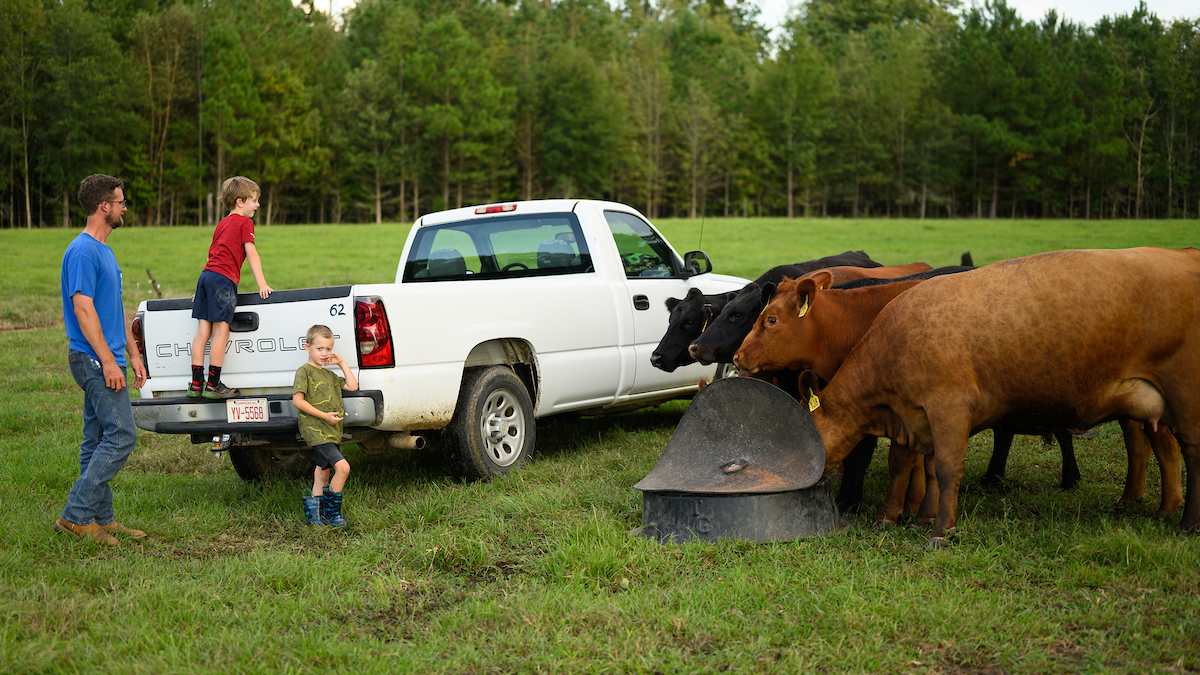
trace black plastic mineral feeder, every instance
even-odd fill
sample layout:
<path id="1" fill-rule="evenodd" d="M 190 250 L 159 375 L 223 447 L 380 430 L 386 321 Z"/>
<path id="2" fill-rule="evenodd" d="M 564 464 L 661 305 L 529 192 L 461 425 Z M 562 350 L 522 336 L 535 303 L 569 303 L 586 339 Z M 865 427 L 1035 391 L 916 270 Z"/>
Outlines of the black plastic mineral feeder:
<path id="1" fill-rule="evenodd" d="M 771 384 L 753 378 L 727 378 L 710 384 L 695 395 L 654 469 L 633 487 L 643 492 L 641 536 L 667 543 L 726 540 L 768 542 L 827 535 L 843 527 L 829 483 L 822 479 L 825 457 L 823 443 L 810 416 L 795 400 Z"/>

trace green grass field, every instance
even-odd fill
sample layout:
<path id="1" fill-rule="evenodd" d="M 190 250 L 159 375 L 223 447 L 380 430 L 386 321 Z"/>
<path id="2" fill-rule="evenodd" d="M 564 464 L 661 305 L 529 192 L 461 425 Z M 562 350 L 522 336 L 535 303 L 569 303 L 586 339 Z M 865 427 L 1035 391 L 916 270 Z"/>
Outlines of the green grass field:
<path id="1" fill-rule="evenodd" d="M 81 394 L 66 369 L 58 281 L 60 255 L 77 229 L 0 232 L 0 363 L 0 510 L 9 526 L 0 542 L 0 671 L 16 673 L 99 672 L 789 673 L 802 672 L 899 673 L 1192 672 L 1200 669 L 1200 536 L 1178 535 L 1177 518 L 1155 518 L 1159 489 L 1155 466 L 1144 504 L 1115 511 L 1125 475 L 1125 452 L 1115 425 L 1075 443 L 1083 485 L 1070 493 L 1058 490 L 1060 452 L 1037 438 L 1017 437 L 1003 490 L 979 486 L 991 449 L 990 431 L 972 438 L 960 503 L 960 536 L 950 548 L 927 554 L 925 532 L 870 527 L 886 482 L 886 463 L 879 451 L 868 477 L 865 511 L 844 534 L 789 543 L 664 546 L 627 535 L 640 524 L 640 494 L 631 486 L 650 471 L 686 408 L 682 401 L 622 416 L 542 420 L 536 458 L 520 473 L 483 485 L 456 482 L 435 449 L 370 456 L 351 448 L 345 532 L 305 528 L 298 498 L 310 481 L 281 479 L 256 485 L 242 483 L 227 461 L 181 439 L 144 433 L 129 463 L 113 483 L 118 519 L 152 535 L 112 550 L 72 540 L 50 529 L 78 472 Z M 954 264 L 968 250 L 977 264 L 1057 248 L 1195 245 L 1197 221 L 965 221 L 706 220 L 702 243 L 718 271 L 752 277 L 773 265 L 860 248 L 886 264 L 921 260 L 935 266 Z M 257 239 L 268 281 L 276 288 L 393 280 L 408 225 L 259 227 Z M 189 295 L 203 263 L 211 229 L 129 229 L 117 230 L 109 240 L 123 266 L 128 307 L 150 296 L 144 268 L 151 267 L 167 298 Z M 681 253 L 699 246 L 701 223 L 675 220 L 656 223 Z M 247 273 L 241 291 L 255 288 Z"/>

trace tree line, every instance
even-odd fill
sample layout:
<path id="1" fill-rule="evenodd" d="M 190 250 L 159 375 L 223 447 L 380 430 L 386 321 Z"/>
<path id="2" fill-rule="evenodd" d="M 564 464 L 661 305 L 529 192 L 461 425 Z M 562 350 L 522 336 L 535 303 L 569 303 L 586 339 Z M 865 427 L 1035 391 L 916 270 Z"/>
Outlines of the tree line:
<path id="1" fill-rule="evenodd" d="M 506 200 L 568 197 L 605 198 L 634 205 L 651 217 L 750 216 L 1137 218 L 1195 218 L 1200 210 L 1200 20 L 1158 20 L 1143 4 L 1087 27 L 1053 14 L 1027 21 L 1000 0 L 961 10 L 955 0 L 806 0 L 773 37 L 746 0 L 629 0 L 617 9 L 604 0 L 361 0 L 336 23 L 315 3 L 277 0 L 0 0 L 0 227 L 52 227 L 82 220 L 74 197 L 80 178 L 97 171 L 125 177 L 132 225 L 210 225 L 222 216 L 216 194 L 226 176 L 245 174 L 263 186 L 258 223 L 405 221 L 444 208 Z"/>

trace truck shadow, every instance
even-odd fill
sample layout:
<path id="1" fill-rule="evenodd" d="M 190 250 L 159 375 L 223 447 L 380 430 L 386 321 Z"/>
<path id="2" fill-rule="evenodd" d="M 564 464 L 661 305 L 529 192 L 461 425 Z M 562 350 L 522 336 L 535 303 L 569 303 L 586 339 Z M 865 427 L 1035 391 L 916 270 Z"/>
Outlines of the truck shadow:
<path id="1" fill-rule="evenodd" d="M 538 420 L 533 461 L 569 458 L 597 451 L 595 446 L 618 442 L 629 442 L 665 447 L 686 409 L 686 402 L 672 402 L 658 407 L 625 413 L 598 416 L 558 415 Z M 448 456 L 449 450 L 439 433 L 427 436 L 428 445 L 423 450 L 392 450 L 380 455 L 371 455 L 356 449 L 346 454 L 354 467 L 354 480 L 379 486 L 401 487 L 408 484 L 434 482 L 459 482 Z"/>

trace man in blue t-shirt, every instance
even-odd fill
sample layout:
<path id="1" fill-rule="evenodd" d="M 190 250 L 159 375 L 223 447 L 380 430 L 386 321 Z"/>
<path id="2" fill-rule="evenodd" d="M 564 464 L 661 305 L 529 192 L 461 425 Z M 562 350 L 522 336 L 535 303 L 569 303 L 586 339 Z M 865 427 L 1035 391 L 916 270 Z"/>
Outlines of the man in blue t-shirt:
<path id="1" fill-rule="evenodd" d="M 68 496 L 66 505 L 54 526 L 55 530 L 115 547 L 119 542 L 113 535 L 143 538 L 146 533 L 123 526 L 114 519 L 112 493 L 108 483 L 123 466 L 136 443 L 136 431 L 126 379 L 126 351 L 130 355 L 135 377 L 132 386 L 140 388 L 148 377 L 136 347 L 123 305 L 121 271 L 113 251 L 106 243 L 107 236 L 123 224 L 122 214 L 127 210 L 122 180 L 97 173 L 82 180 L 77 198 L 88 216 L 84 231 L 68 246 L 62 261 L 61 284 L 65 329 L 69 340 L 68 361 L 72 376 L 84 392 L 83 419 L 83 441 L 80 447 L 80 474 Z"/>

